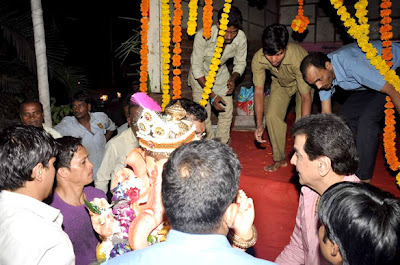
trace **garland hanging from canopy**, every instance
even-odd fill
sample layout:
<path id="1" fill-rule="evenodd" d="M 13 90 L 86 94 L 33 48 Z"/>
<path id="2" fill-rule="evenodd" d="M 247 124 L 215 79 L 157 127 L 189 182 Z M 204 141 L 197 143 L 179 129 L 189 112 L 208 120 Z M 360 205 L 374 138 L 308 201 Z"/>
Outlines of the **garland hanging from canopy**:
<path id="1" fill-rule="evenodd" d="M 337 9 L 337 13 L 342 21 L 344 22 L 344 26 L 348 28 L 348 33 L 355 39 L 356 39 L 359 46 L 366 55 L 366 57 L 374 67 L 378 70 L 380 74 L 384 76 L 384 80 L 391 84 L 400 94 L 400 78 L 396 73 L 387 63 L 369 41 L 369 29 L 368 20 L 366 16 L 367 12 L 366 8 L 368 4 L 368 0 L 360 0 L 355 4 L 356 12 L 356 16 L 359 22 L 358 24 L 354 18 L 352 18 L 344 5 L 342 0 L 331 0 L 331 4 Z M 400 163 L 396 153 L 394 123 L 395 125 L 393 105 L 389 96 L 387 99 L 385 114 L 386 114 L 385 121 L 386 126 L 384 130 L 384 146 L 386 159 L 391 169 L 397 172 L 400 168 Z M 388 14 L 382 19 L 386 22 L 392 21 L 386 17 L 392 13 L 385 10 L 384 14 Z M 386 32 L 388 36 L 384 37 L 386 42 L 392 37 L 392 33 Z M 397 183 L 400 187 L 400 173 L 398 173 L 396 177 Z"/>

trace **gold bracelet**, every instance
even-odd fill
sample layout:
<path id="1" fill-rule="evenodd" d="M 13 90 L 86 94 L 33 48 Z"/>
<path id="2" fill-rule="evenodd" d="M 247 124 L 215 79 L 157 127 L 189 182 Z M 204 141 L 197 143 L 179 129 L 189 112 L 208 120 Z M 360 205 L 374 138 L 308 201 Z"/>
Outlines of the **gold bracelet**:
<path id="1" fill-rule="evenodd" d="M 249 240 L 245 240 L 239 237 L 234 234 L 233 230 L 230 230 L 227 236 L 230 243 L 235 246 L 242 249 L 247 249 L 255 245 L 256 242 L 258 237 L 256 228 L 254 224 L 252 226 L 252 236 Z"/>

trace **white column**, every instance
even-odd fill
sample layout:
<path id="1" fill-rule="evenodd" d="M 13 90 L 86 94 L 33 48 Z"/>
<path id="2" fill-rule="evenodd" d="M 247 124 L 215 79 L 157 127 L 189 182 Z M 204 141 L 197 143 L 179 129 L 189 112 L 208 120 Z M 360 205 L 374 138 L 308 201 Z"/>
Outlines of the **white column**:
<path id="1" fill-rule="evenodd" d="M 155 0 L 150 0 L 149 13 L 149 17 L 148 44 L 149 49 L 148 58 L 148 74 L 149 72 L 151 90 L 152 92 L 161 93 L 162 74 L 161 55 L 160 32 L 160 27 L 161 5 L 161 1 Z"/>

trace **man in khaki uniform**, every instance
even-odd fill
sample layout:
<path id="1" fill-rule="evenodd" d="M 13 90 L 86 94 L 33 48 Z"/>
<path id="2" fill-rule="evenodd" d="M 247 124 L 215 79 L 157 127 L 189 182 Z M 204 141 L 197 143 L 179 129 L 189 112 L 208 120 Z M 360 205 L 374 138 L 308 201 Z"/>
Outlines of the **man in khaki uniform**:
<path id="1" fill-rule="evenodd" d="M 235 82 L 243 73 L 246 67 L 247 45 L 247 37 L 241 29 L 242 17 L 240 10 L 236 7 L 232 6 L 229 16 L 228 28 L 225 35 L 224 50 L 220 59 L 221 63 L 220 67 L 215 78 L 215 82 L 210 95 L 210 102 L 206 107 L 208 116 L 206 120 L 206 131 L 208 139 L 215 138 L 210 119 L 212 106 L 219 112 L 218 117 L 218 125 L 215 137 L 220 139 L 224 143 L 228 143 L 230 138 L 230 127 L 232 122 L 233 112 L 233 103 L 232 94 L 235 88 Z M 189 74 L 188 82 L 192 89 L 193 100 L 198 103 L 202 98 L 203 89 L 205 85 L 205 77 L 207 76 L 216 45 L 219 28 L 219 24 L 211 27 L 211 37 L 207 40 L 202 37 L 203 30 L 198 31 L 195 36 L 192 55 L 191 56 L 191 68 Z M 230 74 L 225 63 L 229 58 L 233 58 L 233 75 Z M 222 8 L 218 14 L 218 22 L 222 14 Z"/>
<path id="2" fill-rule="evenodd" d="M 268 133 L 272 147 L 274 163 L 263 168 L 270 173 L 280 168 L 288 165 L 285 157 L 285 149 L 287 125 L 284 120 L 286 115 L 288 106 L 292 97 L 296 96 L 296 120 L 311 113 L 312 96 L 313 91 L 309 85 L 304 81 L 300 68 L 300 64 L 303 58 L 308 54 L 303 48 L 296 44 L 292 43 L 288 43 L 288 32 L 285 26 L 278 24 L 273 24 L 265 28 L 262 38 L 263 48 L 257 51 L 252 60 L 253 81 L 255 88 L 255 106 L 256 122 L 255 139 L 261 143 L 267 141 L 262 139 L 262 134 L 264 130 L 262 124 L 263 112 L 264 110 Z M 269 98 L 264 98 L 265 70 L 270 70 L 272 78 L 271 91 Z"/>

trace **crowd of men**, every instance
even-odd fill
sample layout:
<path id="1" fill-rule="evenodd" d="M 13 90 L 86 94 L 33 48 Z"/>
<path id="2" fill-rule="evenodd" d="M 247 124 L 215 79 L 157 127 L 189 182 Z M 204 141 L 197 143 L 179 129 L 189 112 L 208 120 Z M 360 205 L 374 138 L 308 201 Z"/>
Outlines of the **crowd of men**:
<path id="1" fill-rule="evenodd" d="M 298 173 L 301 189 L 295 227 L 289 243 L 275 260 L 276 264 L 352 264 L 400 264 L 400 205 L 399 200 L 369 184 L 374 167 L 386 95 L 391 97 L 396 109 L 400 112 L 400 95 L 367 60 L 356 44 L 349 44 L 329 54 L 317 53 L 308 54 L 301 46 L 288 42 L 289 35 L 285 25 L 273 24 L 264 29 L 261 46 L 252 59 L 256 124 L 254 135 L 257 142 L 265 142 L 263 116 L 273 152 L 273 163 L 263 168 L 270 173 L 288 165 L 285 151 L 287 126 L 285 119 L 290 101 L 295 96 L 296 104 L 296 121 L 291 130 L 294 140 L 294 153 L 290 160 Z M 144 93 L 136 93 L 126 98 L 126 129 L 113 137 L 118 126 L 103 112 L 91 112 L 91 104 L 87 93 L 76 93 L 71 100 L 73 116 L 67 116 L 52 129 L 43 123 L 43 109 L 40 102 L 29 100 L 22 101 L 20 108 L 21 124 L 10 126 L 0 131 L 0 264 L 90 264 L 95 260 L 98 237 L 93 229 L 84 201 L 95 198 L 106 198 L 113 176 L 125 166 L 125 159 L 131 150 L 138 147 L 137 124 L 143 109 L 162 112 L 157 103 Z M 251 225 L 254 220 L 254 202 L 249 199 L 249 211 L 245 217 L 236 200 L 241 166 L 233 150 L 228 146 L 233 113 L 233 94 L 237 81 L 246 68 L 247 42 L 245 33 L 241 30 L 242 18 L 240 10 L 232 6 L 224 40 L 221 63 L 209 101 L 205 109 L 196 103 L 201 99 L 207 73 L 213 56 L 220 24 L 212 25 L 210 39 L 203 38 L 201 30 L 195 35 L 189 77 L 193 100 L 182 99 L 178 102 L 186 111 L 185 119 L 196 125 L 196 140 L 174 150 L 162 171 L 162 201 L 171 229 L 165 242 L 130 252 L 108 260 L 106 264 L 185 264 L 274 264 L 251 256 L 243 251 L 255 244 L 257 236 L 256 230 L 240 231 L 241 224 Z M 332 96 L 339 87 L 351 93 L 341 109 L 342 118 L 332 113 Z M 321 114 L 310 114 L 315 87 L 321 100 Z M 392 43 L 393 70 L 400 66 L 400 44 Z M 210 117 L 212 108 L 219 113 L 216 135 L 212 129 Z M 270 95 L 265 97 L 266 69 L 270 72 L 272 79 Z M 226 62 L 233 57 L 233 72 L 229 73 Z M 373 42 L 374 47 L 381 53 L 381 42 Z M 50 204 L 42 202 L 50 198 Z"/>

